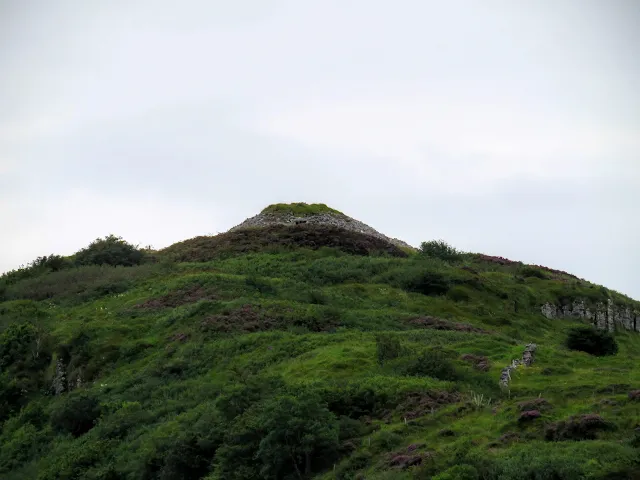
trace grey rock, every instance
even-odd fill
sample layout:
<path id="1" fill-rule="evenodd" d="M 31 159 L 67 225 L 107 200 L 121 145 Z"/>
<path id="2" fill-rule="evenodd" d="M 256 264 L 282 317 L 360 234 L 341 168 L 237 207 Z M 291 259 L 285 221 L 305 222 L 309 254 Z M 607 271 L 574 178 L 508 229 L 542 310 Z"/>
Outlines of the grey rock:
<path id="1" fill-rule="evenodd" d="M 517 368 L 521 365 L 528 367 L 533 363 L 534 359 L 535 352 L 537 348 L 537 344 L 531 343 L 525 346 L 523 353 L 522 360 L 517 359 L 512 361 L 511 365 L 508 366 L 502 369 L 499 384 L 503 388 L 507 388 L 511 379 L 511 372 Z"/>
<path id="2" fill-rule="evenodd" d="M 58 359 L 56 363 L 55 375 L 52 383 L 52 387 L 55 395 L 59 395 L 65 392 L 66 388 L 66 367 L 61 359 Z"/>
<path id="3" fill-rule="evenodd" d="M 635 331 L 640 331 L 640 313 L 628 307 L 617 306 L 610 298 L 605 306 L 602 302 L 598 303 L 591 309 L 587 304 L 585 300 L 576 300 L 571 304 L 560 307 L 547 302 L 541 306 L 541 312 L 544 317 L 551 319 L 569 318 L 578 319 L 582 319 L 595 326 L 596 328 L 612 332 L 617 329 Z"/>
<path id="4" fill-rule="evenodd" d="M 557 307 L 554 305 L 550 303 L 546 303 L 542 306 L 541 311 L 544 316 L 549 319 L 553 319 L 557 318 Z"/>
<path id="5" fill-rule="evenodd" d="M 399 247 L 415 250 L 415 248 L 403 241 L 395 238 L 391 238 L 386 236 L 367 225 L 343 214 L 325 213 L 310 215 L 302 217 L 298 217 L 290 213 L 279 214 L 267 213 L 262 213 L 250 218 L 239 224 L 228 231 L 234 231 L 252 228 L 259 228 L 274 225 L 292 225 L 307 224 L 326 225 L 361 233 L 374 237 L 385 240 Z"/>

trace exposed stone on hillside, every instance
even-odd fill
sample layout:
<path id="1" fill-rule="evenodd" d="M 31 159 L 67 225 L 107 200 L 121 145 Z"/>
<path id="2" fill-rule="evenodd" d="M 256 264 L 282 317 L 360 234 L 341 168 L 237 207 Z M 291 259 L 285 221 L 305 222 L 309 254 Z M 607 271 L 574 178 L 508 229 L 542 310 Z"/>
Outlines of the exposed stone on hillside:
<path id="1" fill-rule="evenodd" d="M 502 370 L 500 378 L 499 383 L 502 388 L 507 388 L 509 383 L 511 379 L 511 372 L 520 366 L 523 365 L 527 367 L 533 363 L 534 359 L 535 352 L 537 348 L 537 344 L 531 343 L 527 344 L 523 352 L 522 360 L 519 359 L 513 360 L 511 364 L 506 367 Z"/>
<path id="2" fill-rule="evenodd" d="M 321 213 L 301 216 L 297 216 L 289 212 L 283 212 L 281 213 L 261 213 L 255 216 L 249 218 L 240 224 L 230 229 L 229 232 L 253 228 L 261 228 L 276 225 L 283 225 L 290 226 L 307 224 L 314 225 L 321 225 L 334 227 L 356 232 L 374 237 L 380 239 L 385 240 L 394 245 L 403 248 L 415 249 L 413 247 L 399 239 L 388 237 L 369 226 L 357 220 L 340 213 Z"/>
<path id="3" fill-rule="evenodd" d="M 64 363 L 61 359 L 57 359 L 54 378 L 52 384 L 52 388 L 55 395 L 60 395 L 65 392 L 66 388 L 66 367 Z"/>
<path id="4" fill-rule="evenodd" d="M 613 332 L 616 328 L 621 329 L 635 331 L 640 331 L 640 312 L 632 310 L 629 306 L 616 306 L 610 298 L 606 305 L 600 302 L 591 307 L 583 300 L 577 300 L 568 305 L 559 306 L 549 303 L 545 303 L 541 308 L 541 312 L 546 318 L 550 319 L 569 318 L 585 320 L 596 328 Z"/>

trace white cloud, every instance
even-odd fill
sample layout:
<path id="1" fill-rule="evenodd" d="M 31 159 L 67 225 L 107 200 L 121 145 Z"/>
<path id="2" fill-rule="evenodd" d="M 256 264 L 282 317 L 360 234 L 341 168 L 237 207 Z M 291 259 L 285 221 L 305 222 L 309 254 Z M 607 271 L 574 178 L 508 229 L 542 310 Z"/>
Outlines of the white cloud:
<path id="1" fill-rule="evenodd" d="M 616 129 L 600 124 L 575 124 L 565 115 L 557 117 L 529 108 L 497 102 L 492 105 L 480 104 L 472 99 L 460 101 L 442 96 L 415 96 L 410 97 L 386 98 L 380 96 L 353 100 L 333 101 L 327 99 L 262 114 L 257 119 L 258 128 L 272 135 L 296 140 L 313 148 L 329 148 L 356 155 L 387 158 L 406 168 L 408 175 L 418 175 L 432 187 L 450 189 L 463 184 L 466 190 L 490 188 L 496 181 L 529 175 L 539 178 L 596 178 L 603 167 L 602 158 L 611 158 L 614 163 L 640 151 L 640 131 L 629 127 Z"/>

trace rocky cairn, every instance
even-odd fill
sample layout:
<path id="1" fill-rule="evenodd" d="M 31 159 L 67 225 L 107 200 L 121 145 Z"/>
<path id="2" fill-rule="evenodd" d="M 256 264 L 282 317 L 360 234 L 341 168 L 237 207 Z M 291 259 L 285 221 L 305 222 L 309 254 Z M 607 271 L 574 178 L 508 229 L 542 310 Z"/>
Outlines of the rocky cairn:
<path id="1" fill-rule="evenodd" d="M 229 232 L 254 228 L 262 228 L 277 225 L 293 226 L 306 225 L 320 225 L 343 229 L 356 232 L 384 240 L 400 248 L 414 250 L 415 248 L 403 241 L 395 238 L 388 237 L 369 226 L 338 211 L 330 208 L 323 204 L 315 204 L 295 203 L 293 204 L 282 204 L 272 205 L 266 208 L 259 214 L 249 218 L 240 224 L 230 229 Z"/>

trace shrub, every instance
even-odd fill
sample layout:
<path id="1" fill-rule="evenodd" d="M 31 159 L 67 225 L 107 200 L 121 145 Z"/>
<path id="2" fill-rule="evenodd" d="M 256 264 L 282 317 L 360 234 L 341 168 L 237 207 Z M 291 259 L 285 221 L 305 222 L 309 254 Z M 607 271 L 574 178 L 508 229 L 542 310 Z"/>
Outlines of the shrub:
<path id="1" fill-rule="evenodd" d="M 218 477 L 233 480 L 240 480 L 258 478 L 296 478 L 309 477 L 312 472 L 333 461 L 338 448 L 338 421 L 317 396 L 303 392 L 300 396 L 285 395 L 271 399 L 258 407 L 247 410 L 227 432 L 224 444 L 218 450 L 216 456 Z"/>
<path id="2" fill-rule="evenodd" d="M 433 477 L 433 480 L 476 480 L 479 478 L 479 474 L 477 470 L 472 466 L 463 464 L 464 465 L 457 465 L 448 469 L 445 471 Z"/>
<path id="3" fill-rule="evenodd" d="M 403 289 L 411 292 L 420 293 L 424 295 L 443 295 L 447 293 L 450 287 L 450 283 L 445 276 L 438 272 L 426 270 L 418 270 L 416 271 L 411 271 L 400 280 L 400 285 Z"/>
<path id="4" fill-rule="evenodd" d="M 427 376 L 446 381 L 452 381 L 458 379 L 458 373 L 454 365 L 449 359 L 447 354 L 440 349 L 436 348 L 432 348 L 424 351 L 415 358 L 411 359 L 408 365 L 404 367 L 403 372 L 405 375 L 416 376 Z"/>
<path id="5" fill-rule="evenodd" d="M 546 279 L 547 275 L 543 271 L 538 268 L 526 265 L 524 265 L 518 269 L 519 274 L 525 277 L 530 277 L 542 279 Z"/>
<path id="6" fill-rule="evenodd" d="M 400 341 L 396 337 L 386 334 L 388 335 L 376 335 L 376 344 L 377 360 L 380 365 L 384 365 L 385 361 L 397 358 L 402 354 L 402 347 Z"/>
<path id="7" fill-rule="evenodd" d="M 82 393 L 77 395 L 64 396 L 58 404 L 54 406 L 50 414 L 50 422 L 53 428 L 59 431 L 69 433 L 77 437 L 87 432 L 93 428 L 95 422 L 100 416 L 101 411 L 99 403 L 97 399 L 86 393 Z"/>
<path id="8" fill-rule="evenodd" d="M 371 459 L 371 453 L 364 451 L 358 451 L 353 454 L 335 470 L 335 476 L 336 480 L 351 480 L 356 478 L 356 472 L 369 466 Z"/>
<path id="9" fill-rule="evenodd" d="M 403 437 L 397 433 L 387 430 L 381 430 L 378 434 L 374 436 L 373 443 L 373 447 L 375 451 L 380 452 L 388 451 L 394 448 L 399 445 L 403 441 Z"/>
<path id="10" fill-rule="evenodd" d="M 614 338 L 609 332 L 602 330 L 598 330 L 592 327 L 578 327 L 571 330 L 568 335 L 566 341 L 566 346 L 572 350 L 582 351 L 597 356 L 615 355 L 618 351 L 618 345 Z"/>
<path id="11" fill-rule="evenodd" d="M 141 264 L 144 258 L 144 252 L 133 245 L 114 235 L 110 235 L 103 238 L 99 238 L 94 241 L 87 247 L 81 250 L 75 254 L 75 261 L 76 265 L 100 265 L 123 266 L 132 266 Z"/>
<path id="12" fill-rule="evenodd" d="M 447 297 L 454 301 L 459 302 L 464 302 L 469 301 L 471 297 L 469 291 L 466 287 L 457 285 L 451 288 L 447 293 Z"/>
<path id="13" fill-rule="evenodd" d="M 423 242 L 420 246 L 420 253 L 425 256 L 438 258 L 445 261 L 456 261 L 461 260 L 463 254 L 443 240 L 433 240 L 431 241 Z"/>

